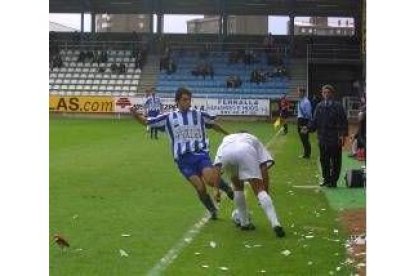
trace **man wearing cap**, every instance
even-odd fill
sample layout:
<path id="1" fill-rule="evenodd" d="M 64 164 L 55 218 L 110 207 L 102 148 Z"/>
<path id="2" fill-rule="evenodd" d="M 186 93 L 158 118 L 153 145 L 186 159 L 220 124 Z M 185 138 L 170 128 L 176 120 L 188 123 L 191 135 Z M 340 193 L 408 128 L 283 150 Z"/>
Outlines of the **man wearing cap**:
<path id="1" fill-rule="evenodd" d="M 345 111 L 342 105 L 338 102 L 334 101 L 335 88 L 331 85 L 327 84 L 322 87 L 322 95 L 323 99 L 316 107 L 314 114 L 314 116 L 309 125 L 310 132 L 317 131 L 320 153 L 320 160 L 324 182 L 320 185 L 335 188 L 341 172 L 342 154 L 342 148 L 346 140 L 346 136 L 348 135 L 348 123 Z"/>

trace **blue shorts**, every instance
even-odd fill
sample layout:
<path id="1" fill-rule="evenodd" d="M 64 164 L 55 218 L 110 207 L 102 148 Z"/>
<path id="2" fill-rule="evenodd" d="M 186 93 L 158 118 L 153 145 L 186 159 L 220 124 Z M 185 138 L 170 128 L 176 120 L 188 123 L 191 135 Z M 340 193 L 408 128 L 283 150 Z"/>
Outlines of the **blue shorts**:
<path id="1" fill-rule="evenodd" d="M 177 162 L 178 167 L 180 171 L 187 179 L 192 176 L 194 175 L 201 176 L 202 174 L 202 170 L 205 168 L 213 167 L 211 160 L 208 153 L 203 151 L 194 153 L 193 152 L 187 153 L 181 156 L 180 157 Z"/>

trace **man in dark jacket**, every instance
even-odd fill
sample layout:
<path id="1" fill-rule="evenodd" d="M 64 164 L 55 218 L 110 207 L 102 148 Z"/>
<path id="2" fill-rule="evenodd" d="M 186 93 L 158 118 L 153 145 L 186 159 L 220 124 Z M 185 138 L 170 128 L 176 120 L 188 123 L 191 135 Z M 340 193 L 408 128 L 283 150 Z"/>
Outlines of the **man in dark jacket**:
<path id="1" fill-rule="evenodd" d="M 335 92 L 334 86 L 328 84 L 322 87 L 322 94 L 323 100 L 317 105 L 314 113 L 314 117 L 309 124 L 310 131 L 317 131 L 320 153 L 320 160 L 324 182 L 320 185 L 335 188 L 341 172 L 342 156 L 342 148 L 348 134 L 348 123 L 346 114 L 344 108 L 340 103 L 333 100 L 333 95 Z"/>

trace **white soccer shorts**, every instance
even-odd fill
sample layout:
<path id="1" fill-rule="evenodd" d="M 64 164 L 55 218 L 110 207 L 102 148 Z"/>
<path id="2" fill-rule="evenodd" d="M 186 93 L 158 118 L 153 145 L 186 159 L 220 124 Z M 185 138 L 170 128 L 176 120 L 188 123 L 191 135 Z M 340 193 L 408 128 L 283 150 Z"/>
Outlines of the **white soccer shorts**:
<path id="1" fill-rule="evenodd" d="M 221 164 L 223 169 L 225 173 L 228 173 L 232 176 L 238 176 L 240 180 L 245 180 L 254 178 L 257 179 L 262 179 L 260 167 L 261 161 L 258 151 L 252 146 L 248 144 L 244 143 L 232 143 L 219 148 L 217 152 L 214 164 Z"/>

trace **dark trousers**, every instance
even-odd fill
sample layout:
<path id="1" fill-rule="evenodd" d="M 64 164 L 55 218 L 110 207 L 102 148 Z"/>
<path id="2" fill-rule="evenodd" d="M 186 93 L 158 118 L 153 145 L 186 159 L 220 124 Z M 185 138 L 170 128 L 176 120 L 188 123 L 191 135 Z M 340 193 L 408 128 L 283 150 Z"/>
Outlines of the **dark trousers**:
<path id="1" fill-rule="evenodd" d="M 320 161 L 322 169 L 322 174 L 324 179 L 324 183 L 328 186 L 335 186 L 339 178 L 341 170 L 342 160 L 342 147 L 339 143 L 336 145 L 319 144 L 320 154 Z"/>
<path id="2" fill-rule="evenodd" d="M 150 135 L 151 139 L 153 138 L 158 139 L 158 129 L 154 127 L 151 127 L 150 131 Z"/>
<path id="3" fill-rule="evenodd" d="M 311 146 L 309 140 L 309 132 L 305 133 L 303 133 L 301 132 L 301 128 L 308 125 L 309 120 L 304 118 L 298 118 L 298 124 L 297 122 L 298 129 L 298 133 L 300 137 L 303 147 L 303 157 L 308 158 L 310 157 L 311 153 Z"/>

